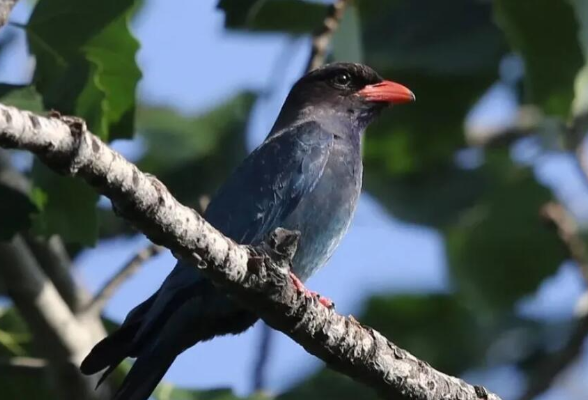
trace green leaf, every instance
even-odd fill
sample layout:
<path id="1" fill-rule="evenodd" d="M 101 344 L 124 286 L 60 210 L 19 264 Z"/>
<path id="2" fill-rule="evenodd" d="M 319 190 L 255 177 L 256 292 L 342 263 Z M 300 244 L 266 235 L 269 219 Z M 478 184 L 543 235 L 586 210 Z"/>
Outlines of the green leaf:
<path id="1" fill-rule="evenodd" d="M 33 86 L 4 84 L 0 84 L 0 103 L 36 113 L 42 113 L 43 111 L 42 99 Z"/>
<path id="2" fill-rule="evenodd" d="M 141 74 L 134 60 L 139 44 L 129 31 L 128 24 L 135 2 L 131 0 L 39 0 L 26 28 L 30 47 L 37 60 L 34 81 L 38 91 L 42 94 L 45 108 L 54 109 L 66 114 L 72 114 L 85 119 L 91 131 L 105 140 L 131 137 L 134 131 L 135 89 Z"/>
<path id="3" fill-rule="evenodd" d="M 498 0 L 494 2 L 496 19 L 506 34 L 513 48 L 520 52 L 525 62 L 525 85 L 527 101 L 538 105 L 543 108 L 545 112 L 566 118 L 569 113 L 573 95 L 573 86 L 574 80 L 583 63 L 581 49 L 578 37 L 578 23 L 575 17 L 573 9 L 568 1 L 539 0 L 528 1 L 516 0 Z"/>
<path id="4" fill-rule="evenodd" d="M 544 204 L 552 198 L 550 191 L 536 181 L 531 170 L 513 164 L 506 155 L 491 154 L 483 170 L 488 184 L 484 194 L 476 205 L 463 213 L 458 223 L 446 230 L 446 244 L 450 266 L 457 291 L 473 306 L 489 311 L 502 311 L 510 309 L 516 301 L 526 295 L 533 293 L 544 279 L 554 273 L 567 256 L 565 249 L 555 231 L 541 220 L 540 211 Z"/>
<path id="5" fill-rule="evenodd" d="M 296 34 L 309 33 L 320 27 L 326 15 L 327 5 L 299 0 L 220 0 L 217 6 L 225 12 L 225 28 L 234 29 L 267 32 L 286 32 Z"/>
<path id="6" fill-rule="evenodd" d="M 33 228 L 36 234 L 46 237 L 55 234 L 60 235 L 65 242 L 76 243 L 86 246 L 91 246 L 95 244 L 98 236 L 98 226 L 96 204 L 98 196 L 94 189 L 81 180 L 69 177 L 59 176 L 35 159 L 33 170 L 33 182 L 35 186 L 33 190 L 33 198 L 35 202 L 41 209 L 39 213 L 33 217 Z"/>
<path id="7" fill-rule="evenodd" d="M 168 108 L 143 107 L 139 109 L 138 118 L 139 131 L 146 144 L 146 155 L 138 162 L 141 168 L 159 177 L 182 202 L 193 206 L 197 205 L 200 196 L 213 194 L 246 155 L 245 136 L 246 124 L 256 96 L 250 93 L 244 93 L 232 99 L 203 115 L 194 117 L 185 117 Z"/>
<path id="8" fill-rule="evenodd" d="M 28 228 L 31 224 L 31 217 L 38 209 L 27 194 L 13 187 L 0 182 L 0 241 L 11 239 L 15 234 Z"/>

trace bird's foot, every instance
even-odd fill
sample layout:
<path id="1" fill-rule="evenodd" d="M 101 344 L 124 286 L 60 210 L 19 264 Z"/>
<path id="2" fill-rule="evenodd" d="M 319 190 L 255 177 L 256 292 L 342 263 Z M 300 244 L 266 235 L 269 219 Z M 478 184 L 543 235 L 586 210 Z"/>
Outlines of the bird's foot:
<path id="1" fill-rule="evenodd" d="M 317 298 L 320 304 L 328 308 L 334 308 L 334 302 L 328 298 L 322 296 L 318 293 L 314 291 L 307 289 L 303 282 L 292 272 L 289 272 L 290 276 L 297 290 L 303 293 L 306 297 L 310 297 Z"/>

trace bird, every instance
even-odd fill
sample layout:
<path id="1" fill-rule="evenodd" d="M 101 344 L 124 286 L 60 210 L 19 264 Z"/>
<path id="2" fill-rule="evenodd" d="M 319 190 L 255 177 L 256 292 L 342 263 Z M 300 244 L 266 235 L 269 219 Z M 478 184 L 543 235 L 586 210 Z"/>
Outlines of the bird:
<path id="1" fill-rule="evenodd" d="M 361 190 L 363 169 L 361 155 L 362 136 L 367 127 L 387 106 L 415 101 L 415 95 L 403 85 L 384 79 L 370 67 L 356 63 L 332 63 L 313 70 L 302 77 L 293 85 L 270 132 L 262 144 L 241 163 L 213 197 L 204 214 L 205 219 L 227 237 L 241 244 L 259 244 L 278 227 L 300 232 L 300 237 L 297 250 L 292 261 L 291 274 L 294 285 L 308 295 L 319 295 L 306 289 L 303 283 L 329 260 L 351 223 Z M 146 400 L 179 354 L 198 343 L 209 340 L 216 336 L 241 333 L 253 325 L 259 317 L 222 293 L 194 267 L 180 260 L 155 294 L 131 310 L 119 328 L 94 346 L 80 366 L 82 372 L 88 376 L 104 370 L 98 385 L 127 357 L 137 359 L 114 396 L 114 400 Z M 327 307 L 332 305 L 329 299 L 319 297 L 320 302 Z"/>

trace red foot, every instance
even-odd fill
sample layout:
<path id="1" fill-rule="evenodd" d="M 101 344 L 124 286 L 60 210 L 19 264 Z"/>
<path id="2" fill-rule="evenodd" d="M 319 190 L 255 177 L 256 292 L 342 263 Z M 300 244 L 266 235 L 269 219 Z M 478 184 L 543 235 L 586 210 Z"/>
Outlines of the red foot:
<path id="1" fill-rule="evenodd" d="M 318 299 L 319 303 L 328 308 L 334 307 L 334 303 L 328 298 L 321 296 L 318 292 L 308 290 L 303 283 L 294 273 L 290 272 L 290 276 L 297 290 L 304 293 L 305 296 L 309 297 L 313 297 Z"/>

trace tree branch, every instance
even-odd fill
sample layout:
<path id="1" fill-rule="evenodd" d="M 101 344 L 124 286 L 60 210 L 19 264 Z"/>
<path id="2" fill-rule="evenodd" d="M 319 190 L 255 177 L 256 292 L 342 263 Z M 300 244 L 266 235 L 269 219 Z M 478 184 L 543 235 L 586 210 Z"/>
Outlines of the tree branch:
<path id="1" fill-rule="evenodd" d="M 57 386 L 60 390 L 60 399 L 100 399 L 103 393 L 93 391 L 96 379 L 85 377 L 75 368 L 91 348 L 94 338 L 84 329 L 60 296 L 55 287 L 40 268 L 22 237 L 18 236 L 9 242 L 0 242 L 0 254 L 3 261 L 0 265 L 0 275 L 6 286 L 7 292 L 32 332 L 36 344 L 40 351 L 56 368 L 50 369 L 55 375 Z"/>
<path id="2" fill-rule="evenodd" d="M 561 241 L 565 246 L 571 258 L 575 261 L 583 276 L 586 284 L 588 284 L 588 253 L 583 240 L 580 235 L 576 221 L 574 219 L 561 204 L 554 202 L 549 202 L 542 207 L 541 214 L 544 219 L 553 225 L 556 230 Z"/>
<path id="3" fill-rule="evenodd" d="M 13 8 L 16 4 L 18 0 L 0 0 L 0 27 L 4 26 L 8 20 L 9 15 Z"/>
<path id="4" fill-rule="evenodd" d="M 163 247 L 152 244 L 150 244 L 139 252 L 133 257 L 108 281 L 104 285 L 98 292 L 90 302 L 86 305 L 82 311 L 84 313 L 99 315 L 108 301 L 117 289 L 147 261 L 165 250 Z"/>
<path id="5" fill-rule="evenodd" d="M 288 266 L 297 244 L 297 236 L 277 230 L 268 242 L 257 248 L 239 245 L 225 237 L 193 210 L 181 205 L 157 179 L 142 172 L 91 134 L 79 119 L 54 115 L 49 119 L 0 104 L 0 146 L 31 150 L 53 169 L 82 178 L 111 200 L 116 211 L 143 232 L 154 242 L 169 248 L 175 254 L 191 264 L 242 304 L 254 311 L 269 325 L 285 333 L 311 353 L 322 359 L 331 367 L 375 389 L 385 398 L 420 400 L 452 399 L 456 400 L 499 399 L 497 395 L 488 392 L 482 387 L 470 385 L 459 379 L 443 374 L 392 343 L 375 330 L 363 326 L 351 317 L 346 318 L 297 291 L 288 275 Z"/>
<path id="6" fill-rule="evenodd" d="M 326 16 L 321 27 L 313 34 L 311 48 L 311 54 L 305 71 L 309 72 L 323 65 L 325 61 L 330 41 L 341 21 L 345 12 L 349 0 L 336 0 L 333 4 L 329 6 Z"/>
<path id="7" fill-rule="evenodd" d="M 524 393 L 520 396 L 518 400 L 532 400 L 550 388 L 554 380 L 569 366 L 578 358 L 581 353 L 585 339 L 588 334 L 588 310 L 583 310 L 576 320 L 576 324 L 565 346 L 542 360 L 536 373 L 531 376 Z M 544 219 L 553 225 L 557 232 L 560 239 L 567 249 L 571 258 L 575 261 L 584 277 L 586 283 L 588 283 L 588 253 L 579 232 L 576 222 L 561 204 L 549 201 L 541 210 L 541 214 Z"/>

